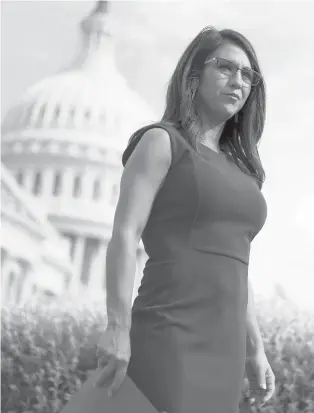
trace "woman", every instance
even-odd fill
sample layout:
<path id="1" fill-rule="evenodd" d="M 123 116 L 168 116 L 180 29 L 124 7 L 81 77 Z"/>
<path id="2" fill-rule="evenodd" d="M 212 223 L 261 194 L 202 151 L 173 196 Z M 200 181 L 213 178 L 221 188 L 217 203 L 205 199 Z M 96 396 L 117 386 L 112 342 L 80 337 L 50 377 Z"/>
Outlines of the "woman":
<path id="1" fill-rule="evenodd" d="M 270 398 L 274 388 L 274 377 L 266 358 L 254 313 L 252 295 L 248 281 L 248 270 L 250 243 L 261 229 L 266 219 L 266 204 L 260 190 L 265 179 L 257 148 L 264 127 L 265 109 L 265 88 L 257 58 L 252 46 L 244 36 L 232 30 L 219 31 L 207 26 L 190 44 L 180 59 L 169 84 L 165 111 L 161 122 L 149 125 L 135 132 L 131 138 L 122 158 L 124 169 L 111 239 L 107 250 L 107 304 L 108 326 L 99 343 L 99 365 L 101 369 L 97 386 L 107 385 L 110 392 L 116 392 L 127 373 L 157 410 L 172 413 L 196 412 L 237 413 L 246 371 L 259 404 Z M 136 250 L 141 237 L 149 257 L 144 270 L 144 275 L 132 308 L 132 293 L 136 262 Z M 259 395 L 257 386 L 265 386 L 265 391 Z"/>

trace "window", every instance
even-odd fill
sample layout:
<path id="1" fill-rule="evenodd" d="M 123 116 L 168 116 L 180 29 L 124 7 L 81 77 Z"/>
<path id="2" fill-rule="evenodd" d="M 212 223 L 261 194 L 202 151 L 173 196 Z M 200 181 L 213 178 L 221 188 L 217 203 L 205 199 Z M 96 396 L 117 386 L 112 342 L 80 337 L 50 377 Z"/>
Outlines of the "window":
<path id="1" fill-rule="evenodd" d="M 23 181 L 24 177 L 23 173 L 20 169 L 20 171 L 18 171 L 16 175 L 16 179 L 18 183 L 18 184 L 22 186 L 23 185 Z"/>
<path id="2" fill-rule="evenodd" d="M 45 104 L 41 106 L 38 116 L 38 122 L 41 126 L 43 124 L 43 120 L 46 112 L 46 104 Z"/>
<path id="3" fill-rule="evenodd" d="M 77 198 L 78 197 L 81 195 L 82 189 L 82 180 L 80 175 L 77 175 L 74 180 L 73 195 L 73 197 Z"/>
<path id="4" fill-rule="evenodd" d="M 62 175 L 60 171 L 57 171 L 55 174 L 54 178 L 53 189 L 53 194 L 54 196 L 58 196 L 61 192 L 62 184 Z"/>
<path id="5" fill-rule="evenodd" d="M 52 291 L 45 289 L 42 291 L 43 297 L 50 299 L 52 298 L 56 298 L 57 297 L 56 293 L 55 293 Z"/>
<path id="6" fill-rule="evenodd" d="M 42 189 L 42 173 L 40 172 L 36 172 L 34 181 L 33 192 L 34 195 L 39 195 Z"/>
<path id="7" fill-rule="evenodd" d="M 101 196 L 101 182 L 100 178 L 98 178 L 94 181 L 93 190 L 93 200 L 99 200 Z"/>
<path id="8" fill-rule="evenodd" d="M 60 106 L 56 106 L 54 110 L 54 118 L 57 119 L 58 119 L 58 118 L 60 115 Z"/>

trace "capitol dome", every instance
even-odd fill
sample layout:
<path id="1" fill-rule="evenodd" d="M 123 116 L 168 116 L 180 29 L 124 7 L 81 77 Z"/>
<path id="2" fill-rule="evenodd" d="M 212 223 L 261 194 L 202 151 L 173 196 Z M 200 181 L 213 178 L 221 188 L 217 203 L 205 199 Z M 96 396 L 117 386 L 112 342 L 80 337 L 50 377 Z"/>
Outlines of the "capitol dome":
<path id="1" fill-rule="evenodd" d="M 137 129 L 156 120 L 148 107 L 138 94 L 129 88 L 126 81 L 116 68 L 114 50 L 114 40 L 111 34 L 108 12 L 108 1 L 99 1 L 89 16 L 82 21 L 82 47 L 76 59 L 69 65 L 53 76 L 44 79 L 28 89 L 15 105 L 9 110 L 2 124 L 2 161 L 23 189 L 37 199 L 45 209 L 50 222 L 67 242 L 68 253 L 75 270 L 75 278 L 80 284 L 91 288 L 93 297 L 98 291 L 103 292 L 106 269 L 106 249 L 112 233 L 112 227 L 115 210 L 119 194 L 121 175 L 123 170 L 122 155 L 130 137 Z M 137 253 L 137 280 L 141 277 L 143 264 L 147 258 L 141 242 Z"/>
<path id="2" fill-rule="evenodd" d="M 87 133 L 90 143 L 103 144 L 106 148 L 110 147 L 123 150 L 131 134 L 145 123 L 149 123 L 155 121 L 154 117 L 147 105 L 137 94 L 129 88 L 125 79 L 118 71 L 115 64 L 114 47 L 114 40 L 110 33 L 110 20 L 108 14 L 108 3 L 100 0 L 90 15 L 82 21 L 81 26 L 83 37 L 82 49 L 74 62 L 55 75 L 44 79 L 28 89 L 15 105 L 8 112 L 2 124 L 2 135 L 4 140 L 15 140 L 35 138 L 60 140 L 60 130 L 66 130 L 61 139 L 86 141 Z M 48 132 L 43 134 L 43 130 Z"/>

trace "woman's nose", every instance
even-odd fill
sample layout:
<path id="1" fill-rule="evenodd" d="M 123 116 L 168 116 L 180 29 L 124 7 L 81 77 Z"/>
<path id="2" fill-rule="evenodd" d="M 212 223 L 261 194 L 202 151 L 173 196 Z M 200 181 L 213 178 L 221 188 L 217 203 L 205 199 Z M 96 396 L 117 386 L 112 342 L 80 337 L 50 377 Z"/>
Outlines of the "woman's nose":
<path id="1" fill-rule="evenodd" d="M 244 85 L 244 80 L 243 82 L 242 74 L 241 70 L 238 70 L 235 74 L 231 76 L 231 83 L 240 86 L 240 87 Z"/>

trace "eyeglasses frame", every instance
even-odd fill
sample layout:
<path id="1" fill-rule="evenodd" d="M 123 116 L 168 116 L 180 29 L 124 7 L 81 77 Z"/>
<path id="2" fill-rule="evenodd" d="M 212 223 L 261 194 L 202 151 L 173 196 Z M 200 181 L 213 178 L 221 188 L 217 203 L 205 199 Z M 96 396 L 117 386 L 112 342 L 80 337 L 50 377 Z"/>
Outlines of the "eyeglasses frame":
<path id="1" fill-rule="evenodd" d="M 218 59 L 222 59 L 227 61 L 234 65 L 237 69 L 235 73 L 233 75 L 237 73 L 239 71 L 243 71 L 237 64 L 225 58 L 219 57 L 214 57 L 210 58 L 207 58 L 204 63 L 204 65 L 210 62 L 214 61 L 218 61 Z M 241 76 L 243 80 L 244 83 L 250 86 L 257 86 L 262 79 L 263 78 L 261 74 L 256 71 L 252 69 L 247 69 L 249 70 L 255 74 L 257 74 L 257 76 L 258 82 L 253 84 L 254 83 L 249 83 L 244 80 L 242 76 Z"/>

